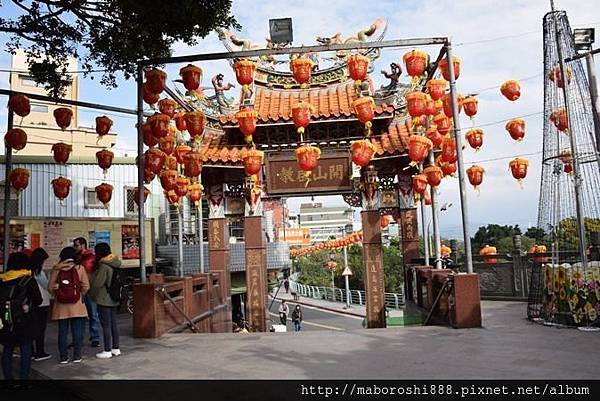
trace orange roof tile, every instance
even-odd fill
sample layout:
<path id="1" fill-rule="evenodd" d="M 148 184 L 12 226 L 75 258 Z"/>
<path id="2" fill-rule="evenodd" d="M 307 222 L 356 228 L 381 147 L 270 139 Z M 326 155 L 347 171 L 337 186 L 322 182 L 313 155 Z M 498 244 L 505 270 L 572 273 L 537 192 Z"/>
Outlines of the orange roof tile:
<path id="1" fill-rule="evenodd" d="M 306 90 L 273 88 L 257 85 L 255 89 L 254 109 L 258 112 L 258 117 L 261 122 L 274 122 L 289 121 L 291 117 L 291 107 L 300 100 L 308 102 L 314 106 L 313 118 L 349 117 L 353 116 L 352 102 L 358 97 L 352 80 L 343 83 L 328 85 L 327 87 L 313 88 Z M 387 113 L 392 113 L 395 109 L 393 105 L 383 103 L 377 105 L 375 111 L 376 115 Z M 220 116 L 221 123 L 228 123 L 237 124 L 234 114 Z"/>

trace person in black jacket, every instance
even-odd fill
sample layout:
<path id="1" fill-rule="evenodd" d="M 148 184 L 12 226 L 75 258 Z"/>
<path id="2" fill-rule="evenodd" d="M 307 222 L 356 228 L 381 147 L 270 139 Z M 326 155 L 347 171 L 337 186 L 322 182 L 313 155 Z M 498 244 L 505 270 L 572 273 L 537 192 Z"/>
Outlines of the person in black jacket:
<path id="1" fill-rule="evenodd" d="M 26 295 L 19 311 L 14 312 L 15 318 L 15 324 L 9 324 L 5 318 L 7 312 L 5 305 L 2 312 L 5 316 L 1 316 L 3 326 L 0 330 L 0 342 L 3 346 L 2 359 L 2 369 L 5 380 L 13 380 L 12 364 L 13 350 L 19 345 L 21 358 L 20 363 L 20 380 L 28 380 L 31 363 L 33 339 L 37 337 L 33 316 L 33 309 L 42 303 L 42 297 L 35 279 L 31 274 L 29 258 L 22 251 L 10 255 L 6 264 L 6 272 L 0 275 L 0 296 L 6 306 L 7 296 L 15 286 L 20 286 L 26 291 Z"/>

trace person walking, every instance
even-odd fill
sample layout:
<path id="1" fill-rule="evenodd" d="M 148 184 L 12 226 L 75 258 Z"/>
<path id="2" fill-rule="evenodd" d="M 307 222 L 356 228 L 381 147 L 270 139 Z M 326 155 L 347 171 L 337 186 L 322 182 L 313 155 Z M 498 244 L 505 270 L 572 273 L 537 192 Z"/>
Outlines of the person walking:
<path id="1" fill-rule="evenodd" d="M 33 250 L 30 259 L 30 265 L 32 274 L 35 278 L 42 297 L 42 302 L 38 307 L 34 309 L 34 313 L 33 317 L 37 335 L 34 339 L 34 343 L 33 360 L 37 362 L 49 359 L 52 356 L 45 351 L 45 334 L 47 326 L 48 316 L 51 296 L 47 289 L 49 283 L 48 278 L 43 269 L 43 265 L 49 256 L 43 248 L 38 248 Z"/>
<path id="2" fill-rule="evenodd" d="M 287 295 L 288 292 L 289 293 L 290 284 L 288 279 L 286 278 L 284 282 L 284 287 Z"/>
<path id="3" fill-rule="evenodd" d="M 59 364 L 67 364 L 69 360 L 67 336 L 70 328 L 73 344 L 73 352 L 72 363 L 78 363 L 82 361 L 83 335 L 85 320 L 88 316 L 83 298 L 89 289 L 88 277 L 83 266 L 76 264 L 77 253 L 73 247 L 66 247 L 61 250 L 58 263 L 53 267 L 50 277 L 48 288 L 55 300 L 51 313 L 51 318 L 58 321 L 59 331 L 58 336 Z"/>
<path id="4" fill-rule="evenodd" d="M 296 305 L 293 312 L 292 313 L 292 320 L 294 324 L 294 328 L 296 332 L 301 331 L 302 325 L 303 316 L 302 315 L 302 311 L 300 305 Z"/>
<path id="5" fill-rule="evenodd" d="M 105 359 L 121 355 L 119 344 L 119 334 L 117 322 L 117 309 L 119 305 L 119 301 L 112 299 L 109 293 L 112 278 L 114 274 L 119 274 L 114 270 L 120 268 L 121 262 L 116 256 L 111 253 L 110 245 L 104 243 L 100 243 L 95 246 L 96 263 L 96 267 L 91 277 L 91 285 L 90 294 L 97 306 L 99 316 L 101 324 L 104 347 L 103 351 L 96 354 L 96 358 Z"/>
<path id="6" fill-rule="evenodd" d="M 6 264 L 6 272 L 0 275 L 0 342 L 3 346 L 1 361 L 4 380 L 14 380 L 12 365 L 13 352 L 15 347 L 19 347 L 21 356 L 19 378 L 23 380 L 28 380 L 31 365 L 32 349 L 32 343 L 36 335 L 33 317 L 34 309 L 43 302 L 36 280 L 32 277 L 28 257 L 22 252 L 17 252 L 10 255 Z"/>
<path id="7" fill-rule="evenodd" d="M 289 307 L 285 300 L 281 300 L 281 302 L 280 306 L 278 310 L 281 324 L 287 326 L 287 317 L 289 314 Z"/>
<path id="8" fill-rule="evenodd" d="M 90 345 L 93 347 L 99 347 L 100 343 L 100 323 L 96 304 L 90 295 L 86 294 L 84 297 L 84 301 L 88 316 L 89 337 Z M 73 240 L 73 246 L 77 253 L 77 263 L 83 266 L 88 276 L 89 281 L 96 264 L 96 258 L 93 251 L 87 248 L 87 240 L 83 237 L 78 237 Z"/>

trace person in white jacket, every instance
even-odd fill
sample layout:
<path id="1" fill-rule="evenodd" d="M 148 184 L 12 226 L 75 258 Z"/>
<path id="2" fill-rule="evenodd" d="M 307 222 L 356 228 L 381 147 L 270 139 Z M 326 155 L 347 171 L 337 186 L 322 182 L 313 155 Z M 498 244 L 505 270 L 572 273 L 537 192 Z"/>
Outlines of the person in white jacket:
<path id="1" fill-rule="evenodd" d="M 49 256 L 43 248 L 38 248 L 32 251 L 30 259 L 32 273 L 35 278 L 42 296 L 42 302 L 38 307 L 34 309 L 34 318 L 37 329 L 38 336 L 34 340 L 34 345 L 33 360 L 37 362 L 49 359 L 52 356 L 45 351 L 45 333 L 47 325 L 51 295 L 47 289 L 48 285 L 48 278 L 43 269 L 43 265 Z"/>
<path id="2" fill-rule="evenodd" d="M 281 304 L 279 308 L 279 313 L 280 321 L 282 325 L 287 325 L 287 317 L 289 314 L 289 308 L 285 300 L 281 300 Z"/>

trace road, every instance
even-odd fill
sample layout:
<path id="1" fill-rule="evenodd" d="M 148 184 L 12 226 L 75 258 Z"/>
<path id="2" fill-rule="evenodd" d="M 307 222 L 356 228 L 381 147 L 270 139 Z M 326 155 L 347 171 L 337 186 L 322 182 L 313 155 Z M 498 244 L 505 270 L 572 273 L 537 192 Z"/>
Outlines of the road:
<path id="1" fill-rule="evenodd" d="M 334 312 L 327 311 L 303 305 L 301 305 L 303 313 L 303 320 L 302 331 L 309 331 L 323 330 L 336 331 L 341 331 L 358 329 L 362 329 L 362 318 L 355 316 Z M 275 324 L 279 324 L 279 317 L 278 310 L 280 303 L 279 299 L 274 301 L 270 311 L 271 320 Z M 294 326 L 291 320 L 291 312 L 296 305 L 293 301 L 289 301 L 290 314 L 287 325 L 288 331 L 294 331 Z"/>

